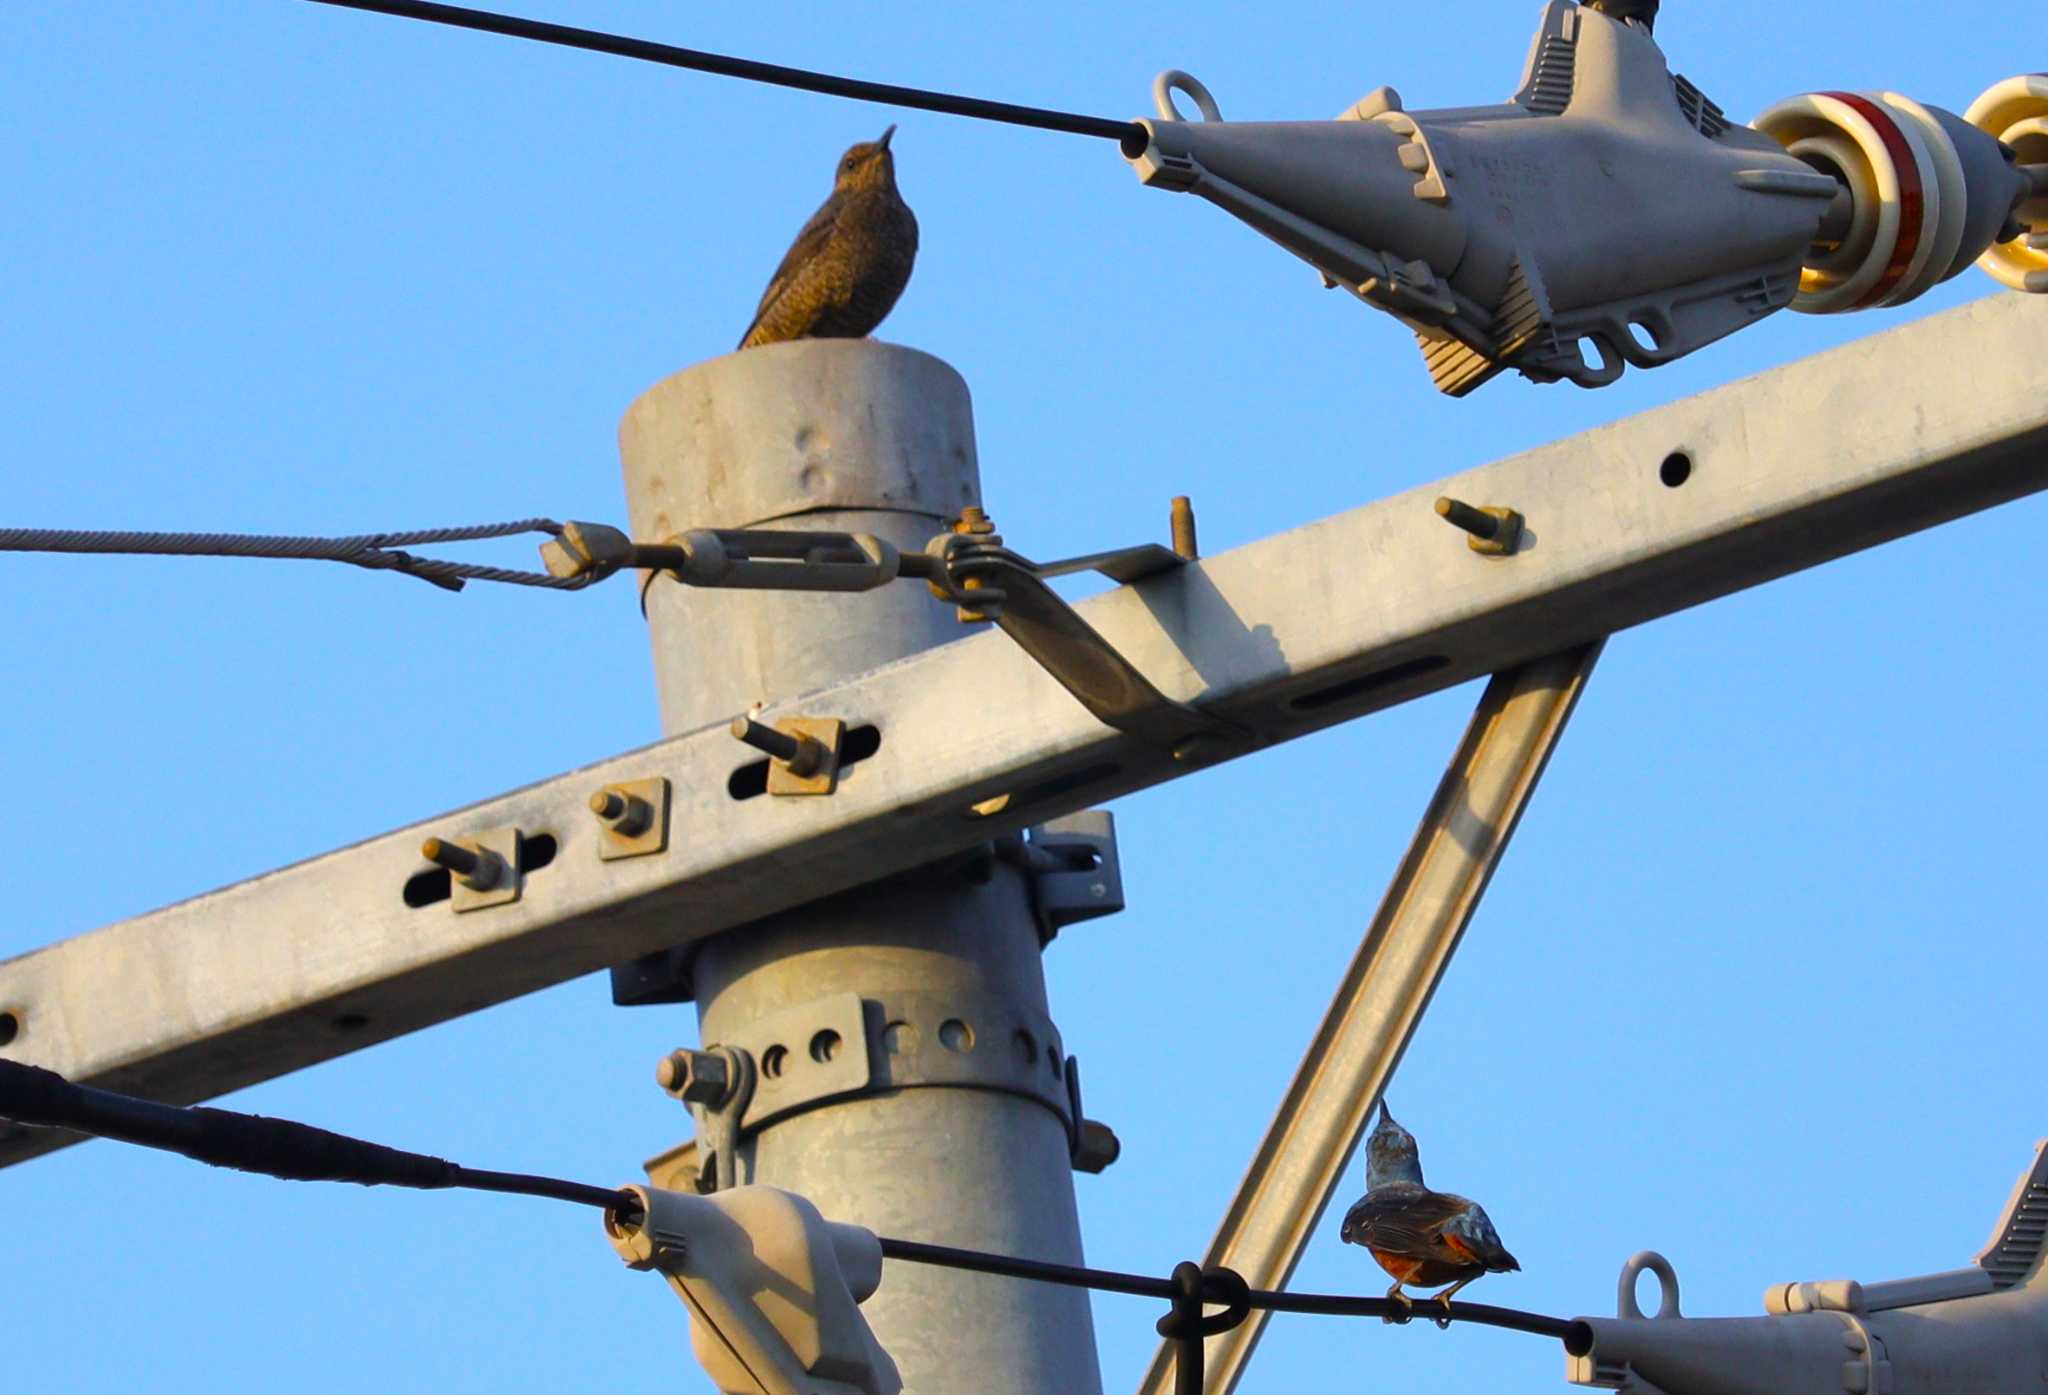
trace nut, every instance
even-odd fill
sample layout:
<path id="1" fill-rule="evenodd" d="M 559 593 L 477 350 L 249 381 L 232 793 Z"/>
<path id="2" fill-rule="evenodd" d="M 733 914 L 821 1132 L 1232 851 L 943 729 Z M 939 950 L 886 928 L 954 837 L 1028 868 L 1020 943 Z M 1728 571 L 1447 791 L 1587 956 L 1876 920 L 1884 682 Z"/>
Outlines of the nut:
<path id="1" fill-rule="evenodd" d="M 683 1048 L 671 1053 L 658 1064 L 656 1078 L 661 1088 L 688 1103 L 714 1107 L 722 1103 L 730 1093 L 732 1082 L 731 1066 L 726 1058 L 716 1053 Z"/>

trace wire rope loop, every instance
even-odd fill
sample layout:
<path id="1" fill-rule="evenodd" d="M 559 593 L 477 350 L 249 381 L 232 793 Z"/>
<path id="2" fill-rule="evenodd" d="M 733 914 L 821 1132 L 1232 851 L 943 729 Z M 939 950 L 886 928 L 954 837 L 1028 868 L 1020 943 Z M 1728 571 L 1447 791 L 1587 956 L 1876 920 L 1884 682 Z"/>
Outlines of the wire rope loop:
<path id="1" fill-rule="evenodd" d="M 1162 1338 L 1178 1341 L 1200 1338 L 1204 1290 L 1201 1268 L 1189 1260 L 1176 1265 L 1169 1281 L 1173 1291 L 1171 1310 L 1156 1321 L 1155 1329 Z"/>
<path id="2" fill-rule="evenodd" d="M 1212 1267 L 1202 1272 L 1204 1298 L 1207 1303 L 1224 1305 L 1224 1312 L 1204 1316 L 1199 1326 L 1203 1337 L 1220 1335 L 1239 1326 L 1248 1318 L 1251 1311 L 1251 1292 L 1248 1282 L 1235 1270 L 1223 1267 Z"/>
<path id="3" fill-rule="evenodd" d="M 1206 1269 L 1186 1260 L 1174 1269 L 1170 1282 L 1174 1291 L 1172 1310 L 1157 1321 L 1156 1330 L 1163 1338 L 1180 1341 L 1213 1337 L 1232 1330 L 1246 1321 L 1252 1309 L 1252 1292 L 1246 1280 L 1236 1271 L 1221 1267 Z M 1210 1315 L 1203 1310 L 1210 1305 L 1222 1305 L 1224 1311 Z"/>
<path id="4" fill-rule="evenodd" d="M 1201 120 L 1205 122 L 1222 122 L 1220 108 L 1206 85 L 1186 71 L 1168 68 L 1154 79 L 1153 97 L 1160 120 L 1179 122 L 1186 121 L 1173 100 L 1173 93 L 1178 90 L 1194 101 Z"/>

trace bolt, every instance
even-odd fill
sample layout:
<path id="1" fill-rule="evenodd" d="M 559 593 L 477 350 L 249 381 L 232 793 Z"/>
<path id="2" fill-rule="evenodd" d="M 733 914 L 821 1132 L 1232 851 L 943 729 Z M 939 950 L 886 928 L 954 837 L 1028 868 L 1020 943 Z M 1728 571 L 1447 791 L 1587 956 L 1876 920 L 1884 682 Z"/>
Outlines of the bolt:
<path id="1" fill-rule="evenodd" d="M 953 529 L 955 533 L 980 536 L 994 535 L 995 531 L 994 523 L 979 505 L 969 505 L 964 508 Z"/>
<path id="2" fill-rule="evenodd" d="M 817 773 L 826 763 L 829 753 L 821 742 L 810 736 L 792 736 L 757 722 L 745 715 L 734 718 L 730 731 L 735 738 L 784 762 L 791 773 L 800 777 L 808 777 Z"/>
<path id="3" fill-rule="evenodd" d="M 436 837 L 431 837 L 422 842 L 421 853 L 425 859 L 445 868 L 465 886 L 473 890 L 486 891 L 498 885 L 506 870 L 504 859 L 487 848 L 473 848 Z"/>
<path id="4" fill-rule="evenodd" d="M 1190 562 L 1199 558 L 1195 517 L 1190 498 L 1186 496 L 1176 496 L 1171 500 L 1170 513 L 1173 552 Z"/>
<path id="5" fill-rule="evenodd" d="M 1097 1121 L 1083 1119 L 1072 1154 L 1072 1165 L 1075 1170 L 1090 1174 L 1099 1174 L 1117 1161 L 1121 1152 L 1120 1141 L 1110 1127 Z"/>
<path id="6" fill-rule="evenodd" d="M 1435 510 L 1444 519 L 1468 534 L 1468 546 L 1474 551 L 1486 556 L 1498 558 L 1513 555 L 1523 542 L 1525 519 L 1515 510 L 1493 506 L 1477 508 L 1450 497 L 1441 497 L 1436 501 Z"/>
<path id="7" fill-rule="evenodd" d="M 656 1078 L 661 1088 L 687 1102 L 714 1108 L 724 1102 L 731 1090 L 731 1067 L 726 1058 L 713 1052 L 680 1048 L 662 1059 L 657 1065 Z"/>
<path id="8" fill-rule="evenodd" d="M 1477 538 L 1488 541 L 1496 540 L 1502 520 L 1458 500 L 1445 496 L 1436 500 L 1435 511 L 1448 522 Z"/>
<path id="9" fill-rule="evenodd" d="M 589 799 L 590 810 L 615 833 L 625 837 L 635 837 L 645 832 L 653 823 L 654 811 L 652 805 L 638 796 L 607 787 L 592 794 Z"/>

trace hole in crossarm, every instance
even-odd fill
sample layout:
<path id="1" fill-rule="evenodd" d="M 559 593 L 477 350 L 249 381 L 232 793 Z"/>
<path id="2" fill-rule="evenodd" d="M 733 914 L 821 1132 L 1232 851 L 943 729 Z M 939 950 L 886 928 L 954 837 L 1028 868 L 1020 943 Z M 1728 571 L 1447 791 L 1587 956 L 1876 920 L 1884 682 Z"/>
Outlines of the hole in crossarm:
<path id="1" fill-rule="evenodd" d="M 12 1010 L 0 1011 L 0 1047 L 5 1047 L 13 1043 L 20 1035 L 22 1028 L 22 1018 L 18 1012 Z"/>
<path id="2" fill-rule="evenodd" d="M 728 780 L 728 793 L 733 800 L 742 801 L 765 794 L 770 762 L 765 759 L 751 762 L 734 770 Z"/>
<path id="3" fill-rule="evenodd" d="M 809 1044 L 809 1054 L 813 1061 L 819 1064 L 829 1064 L 838 1054 L 843 1041 L 839 1033 L 830 1029 L 824 1029 L 814 1035 Z"/>
<path id="4" fill-rule="evenodd" d="M 874 756 L 881 748 L 881 736 L 878 728 L 871 724 L 851 728 L 843 736 L 840 764 L 842 771 Z"/>
<path id="5" fill-rule="evenodd" d="M 550 865 L 557 855 L 558 842 L 552 835 L 542 833 L 520 838 L 519 846 L 519 865 L 522 872 L 537 871 Z"/>
<path id="6" fill-rule="evenodd" d="M 333 1017 L 331 1025 L 336 1032 L 345 1035 L 350 1035 L 360 1032 L 369 1025 L 370 1019 L 368 1015 L 358 1012 L 346 1012 Z"/>
<path id="7" fill-rule="evenodd" d="M 406 882 L 402 893 L 404 902 L 407 906 L 416 909 L 448 900 L 451 894 L 451 874 L 445 869 L 437 867 L 415 874 Z"/>
<path id="8" fill-rule="evenodd" d="M 1659 470 L 1659 477 L 1664 486 L 1675 489 L 1683 486 L 1691 478 L 1693 471 L 1693 461 L 1688 453 L 1681 451 L 1677 451 L 1668 455 L 1663 461 Z"/>

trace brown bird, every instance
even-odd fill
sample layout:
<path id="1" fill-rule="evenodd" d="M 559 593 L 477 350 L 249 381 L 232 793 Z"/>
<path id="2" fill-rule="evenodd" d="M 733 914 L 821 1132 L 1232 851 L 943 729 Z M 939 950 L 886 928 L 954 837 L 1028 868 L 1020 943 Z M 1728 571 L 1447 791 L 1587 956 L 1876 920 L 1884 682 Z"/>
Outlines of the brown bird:
<path id="1" fill-rule="evenodd" d="M 868 335 L 888 314 L 905 288 L 913 267 L 918 241 L 917 220 L 897 190 L 890 144 L 895 128 L 892 124 L 877 141 L 851 146 L 838 163 L 833 193 L 805 225 L 771 279 L 739 348 L 809 338 L 859 338 Z"/>
<path id="2" fill-rule="evenodd" d="M 1451 1285 L 1433 1297 L 1448 1312 L 1452 1294 L 1486 1273 L 1520 1270 L 1481 1206 L 1459 1195 L 1434 1192 L 1424 1186 L 1415 1139 L 1394 1120 L 1382 1099 L 1380 1121 L 1367 1143 L 1367 1194 L 1350 1208 L 1342 1225 L 1342 1240 L 1366 1247 L 1382 1268 L 1396 1280 L 1387 1297 L 1411 1305 L 1403 1284 Z"/>

